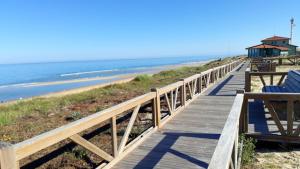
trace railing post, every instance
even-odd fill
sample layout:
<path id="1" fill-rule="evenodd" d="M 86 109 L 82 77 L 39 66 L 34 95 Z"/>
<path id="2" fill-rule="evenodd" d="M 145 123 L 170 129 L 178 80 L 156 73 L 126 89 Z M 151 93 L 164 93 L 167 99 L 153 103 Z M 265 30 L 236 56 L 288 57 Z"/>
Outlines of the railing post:
<path id="1" fill-rule="evenodd" d="M 199 94 L 203 93 L 202 92 L 202 76 L 200 72 L 199 77 Z"/>
<path id="2" fill-rule="evenodd" d="M 161 111 L 160 100 L 160 96 L 159 89 L 155 88 L 152 88 L 151 90 L 152 92 L 156 92 L 156 99 L 155 97 L 153 104 L 154 102 L 153 107 L 153 115 L 152 117 L 154 121 L 154 125 L 158 127 L 159 129 L 161 122 L 160 124 L 161 120 Z"/>
<path id="3" fill-rule="evenodd" d="M 118 145 L 117 141 L 118 143 L 117 136 L 117 129 L 116 120 L 116 116 L 113 116 L 111 119 L 111 129 L 112 145 L 112 152 L 114 157 L 117 157 L 118 155 Z"/>
<path id="4" fill-rule="evenodd" d="M 184 79 L 181 79 L 181 80 L 183 84 L 182 83 L 181 97 L 181 102 L 183 107 L 185 107 L 186 103 L 186 85 Z"/>
<path id="5" fill-rule="evenodd" d="M 19 165 L 17 161 L 16 160 L 15 152 L 13 146 L 11 144 L 4 142 L 0 142 L 0 163 L 1 169 L 19 169 Z"/>
<path id="6" fill-rule="evenodd" d="M 155 88 L 152 88 L 151 91 L 156 93 L 156 97 L 153 100 L 152 108 L 153 108 L 152 118 L 153 120 L 153 127 L 160 127 L 160 120 L 161 116 L 160 112 L 161 114 L 160 107 L 160 98 L 159 89 Z"/>
<path id="7" fill-rule="evenodd" d="M 251 79 L 250 72 L 250 68 L 247 68 L 245 72 L 245 92 L 250 92 L 251 90 Z"/>
<path id="8" fill-rule="evenodd" d="M 239 131 L 240 133 L 244 133 L 248 132 L 248 99 L 244 93 L 246 92 L 243 90 L 237 90 L 237 94 L 244 94 L 244 98 L 241 111 L 239 123 Z"/>

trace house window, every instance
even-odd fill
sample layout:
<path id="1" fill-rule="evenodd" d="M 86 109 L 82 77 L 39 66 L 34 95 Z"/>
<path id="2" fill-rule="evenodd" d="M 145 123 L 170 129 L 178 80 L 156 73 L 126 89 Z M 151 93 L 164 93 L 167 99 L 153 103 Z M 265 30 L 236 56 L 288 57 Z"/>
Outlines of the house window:
<path id="1" fill-rule="evenodd" d="M 285 42 L 287 41 L 283 41 L 283 44 L 287 43 Z"/>

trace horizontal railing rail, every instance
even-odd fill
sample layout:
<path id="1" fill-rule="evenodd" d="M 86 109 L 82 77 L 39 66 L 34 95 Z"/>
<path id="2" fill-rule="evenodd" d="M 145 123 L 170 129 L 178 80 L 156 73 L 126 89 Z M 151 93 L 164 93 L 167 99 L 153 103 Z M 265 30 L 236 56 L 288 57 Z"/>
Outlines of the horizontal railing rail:
<path id="1" fill-rule="evenodd" d="M 282 85 L 284 81 L 287 76 L 288 72 L 254 72 L 250 71 L 250 68 L 247 68 L 245 72 L 245 91 L 247 92 L 251 92 L 252 86 L 253 77 L 259 77 L 259 79 L 261 83 L 263 86 L 270 85 Z M 266 78 L 269 78 L 269 81 L 266 80 Z"/>
<path id="2" fill-rule="evenodd" d="M 202 72 L 161 88 L 153 89 L 152 92 L 137 97 L 107 109 L 96 113 L 53 130 L 44 133 L 19 143 L 12 145 L 8 143 L 0 142 L 0 159 L 1 169 L 15 168 L 19 168 L 19 161 L 62 141 L 68 139 L 84 148 L 92 153 L 96 154 L 99 158 L 103 159 L 103 163 L 99 167 L 109 168 L 121 159 L 145 139 L 158 128 L 165 124 L 169 120 L 177 113 L 179 112 L 194 99 L 206 90 L 211 85 L 221 78 L 225 76 L 244 61 L 240 59 L 237 61 Z M 101 124 L 110 124 L 111 134 L 111 142 L 112 148 L 111 152 L 106 151 L 101 149 L 93 143 L 84 137 L 81 133 Z M 131 138 L 130 134 L 132 133 L 138 118 L 143 113 L 152 115 L 150 127 L 148 127 L 142 132 L 138 133 L 135 138 Z M 117 120 L 125 116 L 129 116 L 125 128 L 120 139 L 118 138 L 120 134 L 117 127 Z"/>
<path id="3" fill-rule="evenodd" d="M 265 61 L 269 61 L 273 62 L 276 61 L 276 64 L 279 65 L 295 65 L 300 64 L 300 55 L 292 55 L 290 56 L 284 56 L 272 57 L 268 57 L 258 58 L 261 60 Z"/>
<path id="4" fill-rule="evenodd" d="M 244 107 L 242 113 L 242 117 L 241 121 L 242 131 L 248 135 L 259 138 L 265 140 L 273 141 L 292 142 L 298 142 L 299 144 L 300 138 L 300 124 L 298 121 L 300 118 L 300 93 L 250 93 L 246 92 L 244 98 Z M 259 101 L 263 104 L 265 112 L 259 112 L 262 113 L 268 113 L 270 116 L 269 121 L 273 121 L 273 122 L 276 127 L 275 131 L 270 131 L 267 133 L 259 133 L 251 131 L 250 132 L 248 128 L 249 124 L 249 114 L 253 111 L 258 111 L 256 110 L 248 108 L 252 102 L 256 102 Z"/>
<path id="5" fill-rule="evenodd" d="M 241 155 L 239 149 L 239 124 L 242 107 L 244 99 L 244 95 L 242 94 L 237 94 L 234 101 L 233 105 L 227 119 L 220 137 L 218 143 L 208 167 L 210 169 L 226 169 L 230 168 L 233 169 L 237 169 L 240 165 L 238 160 L 240 155 Z"/>

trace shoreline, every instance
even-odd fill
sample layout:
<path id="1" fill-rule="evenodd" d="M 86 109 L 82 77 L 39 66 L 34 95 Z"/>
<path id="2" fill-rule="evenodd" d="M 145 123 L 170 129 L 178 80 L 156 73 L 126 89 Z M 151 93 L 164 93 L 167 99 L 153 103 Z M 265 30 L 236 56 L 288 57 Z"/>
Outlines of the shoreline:
<path id="1" fill-rule="evenodd" d="M 149 70 L 144 72 L 140 72 L 127 74 L 116 75 L 112 76 L 102 77 L 84 78 L 68 80 L 60 81 L 47 82 L 29 83 L 26 86 L 25 84 L 20 87 L 30 87 L 47 86 L 65 84 L 71 84 L 83 82 L 88 82 L 100 80 L 111 80 L 113 81 L 101 83 L 98 84 L 85 86 L 71 89 L 68 89 L 56 92 L 51 92 L 44 94 L 30 97 L 22 99 L 18 99 L 7 101 L 0 103 L 0 106 L 13 104 L 22 101 L 26 101 L 31 100 L 37 98 L 41 98 L 60 97 L 68 95 L 75 94 L 87 91 L 98 88 L 100 88 L 115 84 L 120 84 L 128 82 L 132 80 L 137 76 L 143 74 L 154 75 L 152 74 L 158 73 L 165 70 L 170 70 L 179 68 L 184 67 L 194 67 L 204 65 L 216 59 L 211 60 L 185 63 L 172 65 L 149 67 Z"/>

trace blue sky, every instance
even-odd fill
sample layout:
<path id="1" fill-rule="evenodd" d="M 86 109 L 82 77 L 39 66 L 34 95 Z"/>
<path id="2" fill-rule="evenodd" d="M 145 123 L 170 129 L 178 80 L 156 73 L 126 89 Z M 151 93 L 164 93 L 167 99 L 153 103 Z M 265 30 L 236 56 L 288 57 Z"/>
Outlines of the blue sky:
<path id="1" fill-rule="evenodd" d="M 100 59 L 127 58 L 207 55 L 230 55 L 246 53 L 245 47 L 257 44 L 263 38 L 275 35 L 289 36 L 289 19 L 294 16 L 297 25 L 294 30 L 294 44 L 300 45 L 300 0 L 195 0 L 65 0 L 23 0 L 17 1 L 11 0 L 9 1 L 1 1 L 0 10 L 0 63 L 41 62 L 56 61 Z"/>

